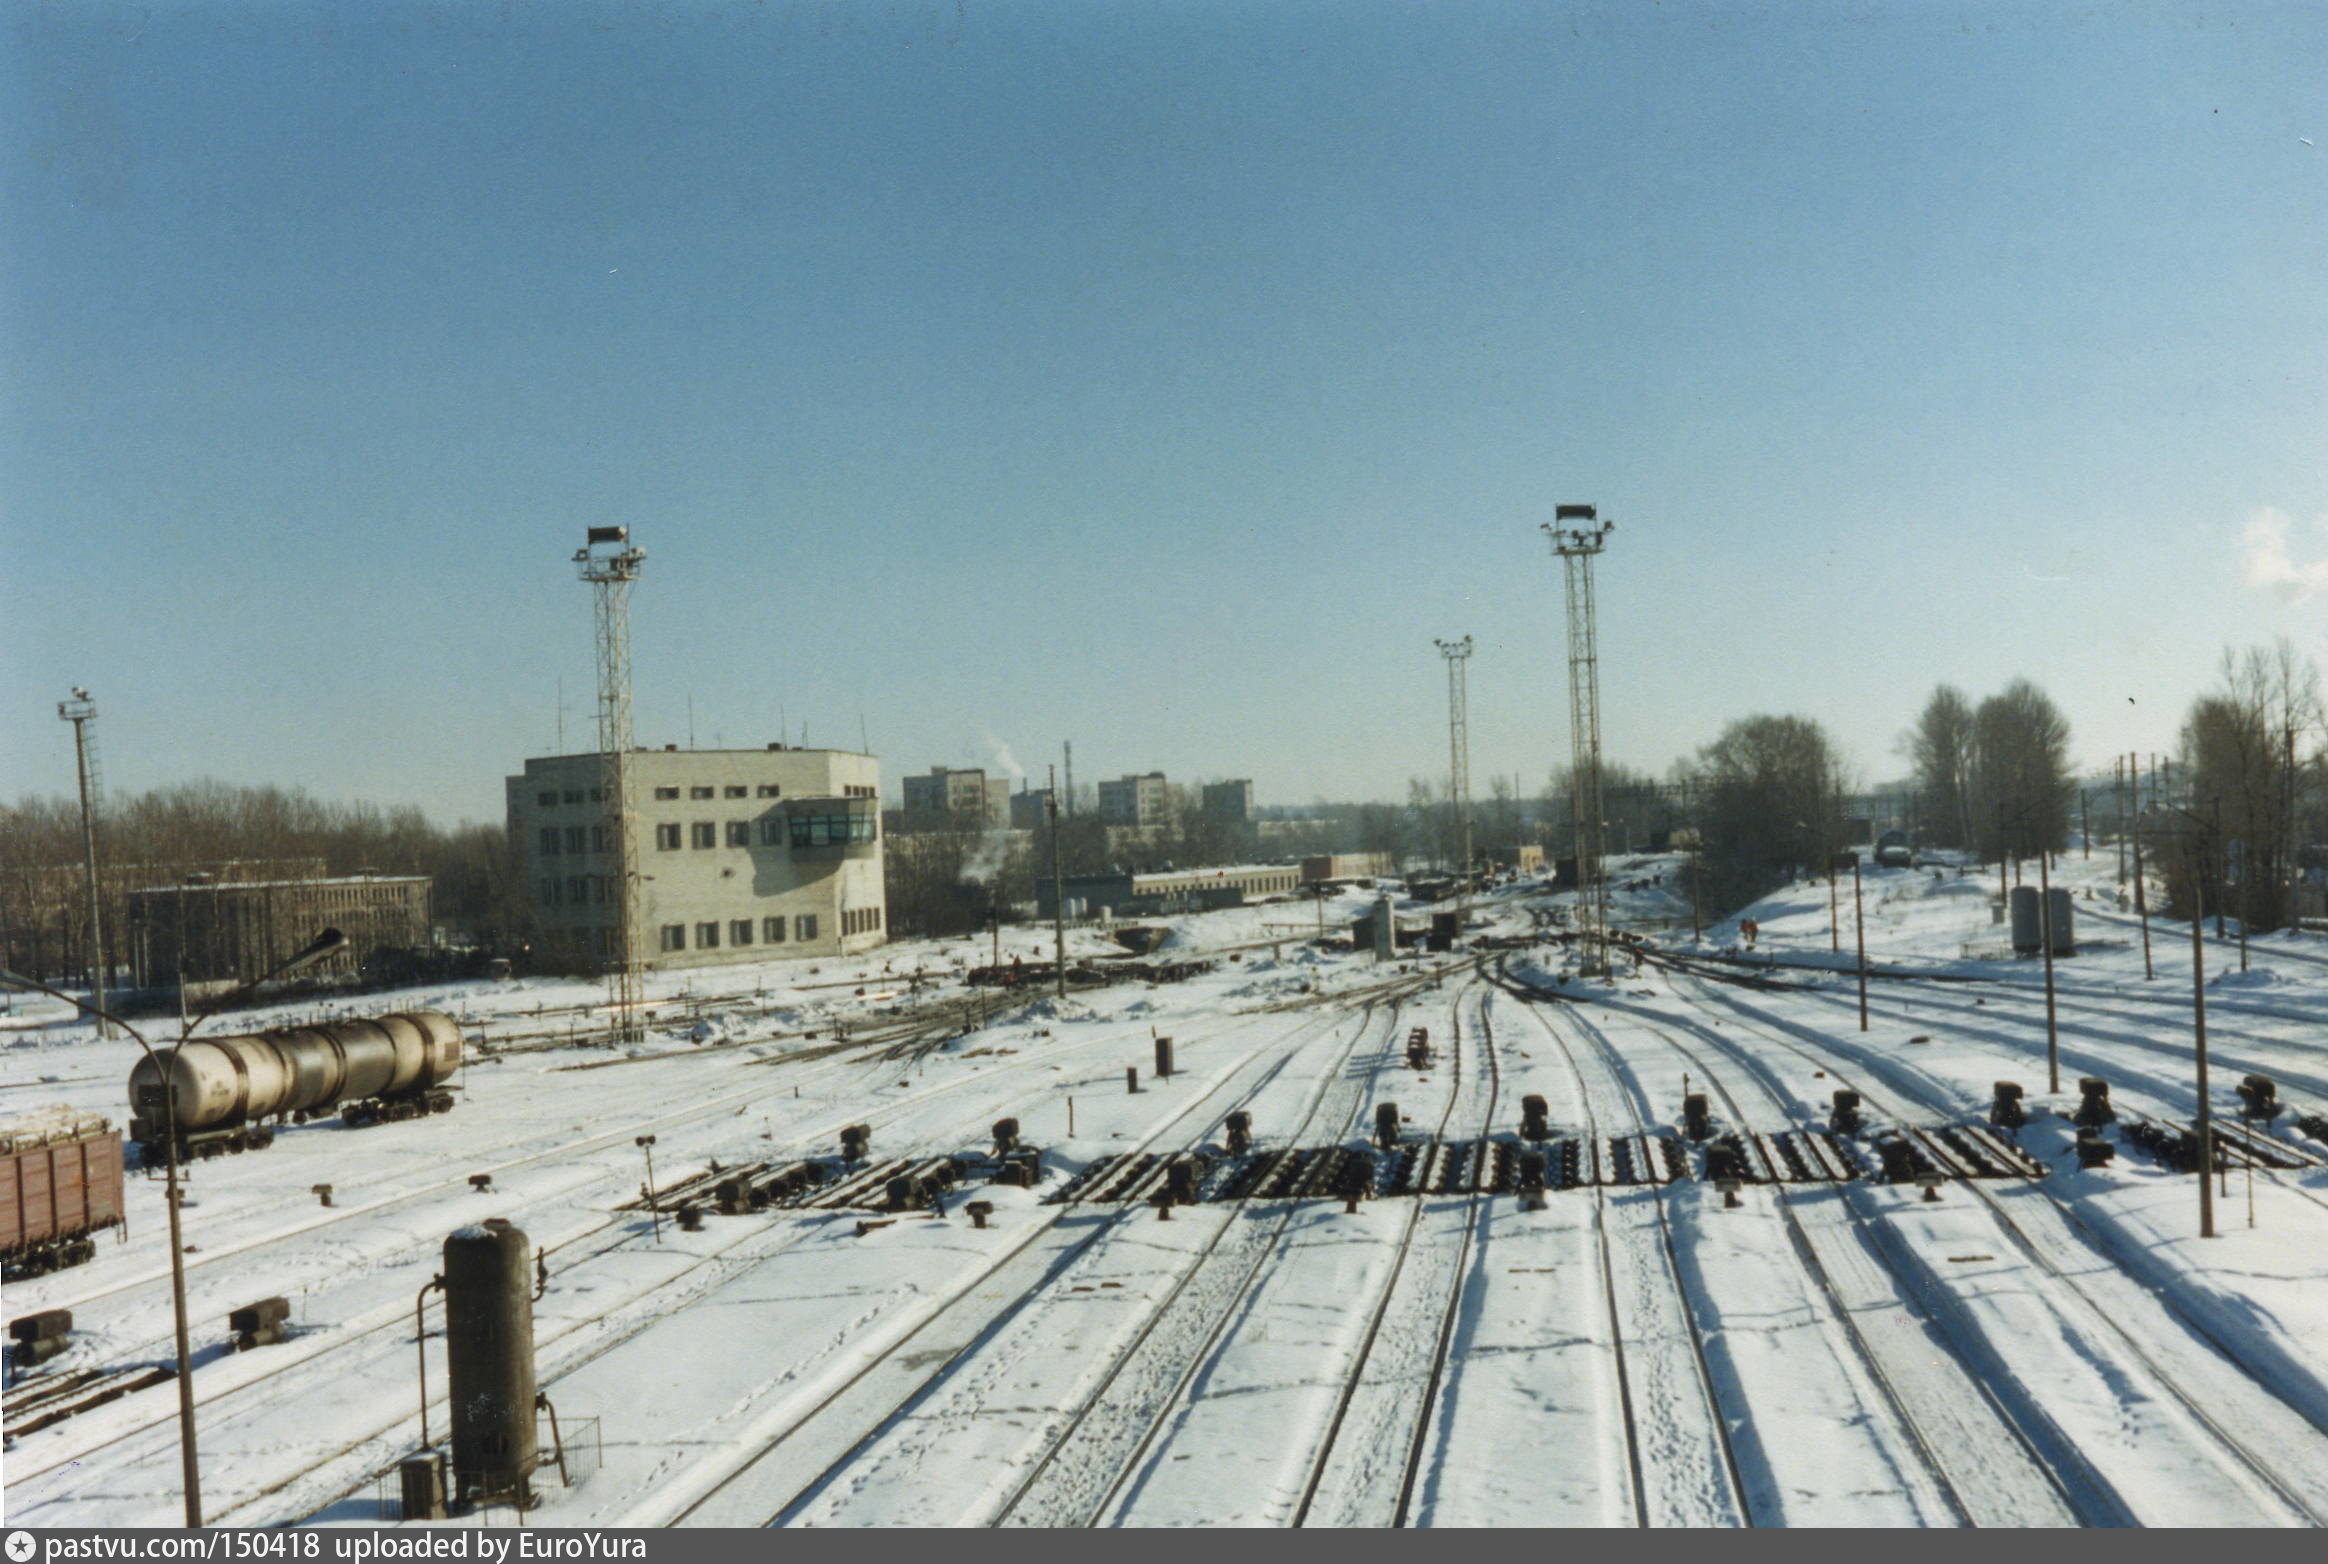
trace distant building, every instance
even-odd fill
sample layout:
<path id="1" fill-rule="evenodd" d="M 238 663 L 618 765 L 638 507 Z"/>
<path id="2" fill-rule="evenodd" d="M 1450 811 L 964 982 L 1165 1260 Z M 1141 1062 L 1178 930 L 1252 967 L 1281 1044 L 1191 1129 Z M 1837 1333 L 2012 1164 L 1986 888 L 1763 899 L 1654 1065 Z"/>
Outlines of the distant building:
<path id="1" fill-rule="evenodd" d="M 639 750 L 630 755 L 631 852 L 639 883 L 638 950 L 649 969 L 729 964 L 787 956 L 828 956 L 870 949 L 887 938 L 877 759 L 869 754 L 771 747 L 765 750 Z M 601 960 L 611 952 L 617 916 L 599 754 L 528 759 L 523 774 L 507 778 L 508 824 L 526 865 L 533 912 L 544 935 Z"/>
<path id="2" fill-rule="evenodd" d="M 1139 916 L 1220 909 L 1244 905 L 1249 898 L 1290 895 L 1299 888 L 1300 876 L 1294 867 L 1282 865 L 1245 865 L 1143 874 L 1117 873 L 1065 876 L 1063 887 L 1071 917 Z M 1035 883 L 1039 917 L 1054 916 L 1054 884 L 1048 876 L 1037 875 Z"/>
<path id="3" fill-rule="evenodd" d="M 1515 845 L 1488 846 L 1481 849 L 1482 856 L 1499 869 L 1522 873 L 1539 873 L 1545 868 L 1546 858 L 1542 845 L 1534 843 L 1523 843 Z"/>
<path id="4" fill-rule="evenodd" d="M 144 986 L 182 986 L 190 999 L 230 990 L 288 960 L 328 927 L 348 935 L 347 945 L 306 972 L 312 980 L 356 979 L 378 951 L 417 951 L 431 944 L 430 877 L 361 875 L 349 877 L 229 882 L 192 878 L 183 883 L 133 890 L 128 894 L 127 945 L 135 980 Z"/>
<path id="5" fill-rule="evenodd" d="M 1111 826 L 1148 827 L 1169 824 L 1179 801 L 1179 789 L 1168 782 L 1164 773 L 1159 771 L 1143 774 L 1133 774 L 1098 784 L 1099 812 L 1103 823 Z"/>
<path id="6" fill-rule="evenodd" d="M 1204 815 L 1213 819 L 1244 823 L 1253 821 L 1255 817 L 1254 786 L 1248 778 L 1205 784 L 1201 791 L 1201 808 Z"/>
<path id="7" fill-rule="evenodd" d="M 1377 853 L 1313 855 L 1303 858 L 1300 865 L 1300 879 L 1305 883 L 1375 877 L 1393 873 L 1393 867 L 1389 855 Z"/>
<path id="8" fill-rule="evenodd" d="M 951 769 L 936 766 L 927 774 L 909 775 L 903 779 L 904 801 L 902 824 L 909 831 L 944 828 L 969 818 L 991 828 L 1010 823 L 1010 785 L 1007 778 L 990 777 L 981 769 Z"/>
<path id="9" fill-rule="evenodd" d="M 1009 826 L 1015 830 L 1036 830 L 1048 828 L 1047 806 L 1053 790 L 1046 788 L 1020 791 L 1009 796 Z"/>

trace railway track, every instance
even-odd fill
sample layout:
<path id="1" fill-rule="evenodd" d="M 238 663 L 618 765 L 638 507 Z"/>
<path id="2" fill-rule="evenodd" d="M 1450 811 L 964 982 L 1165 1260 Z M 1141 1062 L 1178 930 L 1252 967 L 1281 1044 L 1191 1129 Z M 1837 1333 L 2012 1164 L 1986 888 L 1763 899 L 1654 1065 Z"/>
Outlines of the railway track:
<path id="1" fill-rule="evenodd" d="M 1099 1218 L 1078 1235 L 1062 1236 L 1057 1219 L 1033 1226 L 915 1327 L 805 1410 L 789 1416 L 759 1440 L 758 1448 L 698 1491 L 626 1516 L 628 1522 L 661 1525 L 767 1525 L 796 1520 L 845 1470 L 863 1464 L 876 1441 L 945 1392 L 957 1372 L 974 1372 L 981 1353 L 1026 1318 L 1047 1289 L 1038 1282 L 1065 1275 L 1121 1225 L 1116 1219 Z M 1278 1078 L 1316 1036 L 1329 1036 L 1337 1018 L 1321 1014 L 1287 1047 L 1264 1047 L 1126 1154 L 1132 1156 L 1160 1143 L 1198 1144 L 1218 1126 L 1233 1103 L 1231 1088 L 1248 1097 Z M 1337 1057 L 1337 1071 L 1384 1018 L 1368 1007 Z M 817 1473 L 806 1482 L 776 1475 L 779 1456 L 806 1463 Z M 1141 1339 L 1169 1314 L 1169 1300 L 1151 1313 Z M 1330 1071 L 1311 1099 L 1321 1101 L 1330 1083 Z M 1255 1068 L 1272 1052 L 1279 1056 L 1265 1068 Z M 1082 1424 L 1077 1417 L 1066 1432 L 1069 1438 Z"/>
<path id="2" fill-rule="evenodd" d="M 1615 1354 L 1625 1450 L 1636 1527 L 1754 1524 L 1731 1435 L 1730 1419 L 1720 1403 L 1680 1276 L 1669 1223 L 1661 1202 L 1651 1203 L 1655 1225 L 1651 1249 L 1662 1258 L 1663 1287 L 1633 1267 L 1620 1287 L 1608 1191 L 1596 1184 L 1593 1189 L 1595 1245 L 1609 1335 Z M 1604 1079 L 1598 1091 L 1563 1034 L 1535 1003 L 1524 1007 L 1566 1063 L 1588 1135 L 1598 1140 L 1604 1133 L 1595 1099 L 1607 1097 L 1610 1084 Z M 1653 1400 L 1659 1413 L 1661 1455 L 1654 1468 L 1644 1455 L 1643 1406 Z M 1632 1341 L 1626 1322 L 1629 1314 L 1659 1320 L 1658 1343 Z M 1636 1268 L 1647 1258 L 1638 1242 L 1628 1242 L 1628 1256 Z M 1677 1373 L 1670 1343 L 1688 1342 Z M 1696 1394 L 1684 1397 L 1676 1379 L 1694 1384 Z M 1695 1414 L 1678 1410 L 1685 1401 Z M 1693 1427 L 1678 1426 L 1676 1414 Z M 1711 1477 L 1710 1491 L 1700 1483 Z"/>
<path id="3" fill-rule="evenodd" d="M 299 1351 L 299 1336 L 284 1348 L 268 1348 L 262 1358 L 234 1360 L 238 1367 L 256 1362 L 265 1365 L 260 1372 L 237 1378 L 234 1383 L 198 1392 L 197 1407 L 211 1413 L 252 1400 L 255 1393 L 271 1390 L 292 1375 L 324 1373 L 327 1353 L 335 1363 L 350 1352 L 397 1336 L 410 1325 L 410 1302 L 401 1300 L 366 1311 L 333 1327 L 328 1340 L 312 1332 L 308 1351 Z M 802 1131 L 774 1156 L 803 1157 L 829 1145 L 842 1122 L 868 1122 L 877 1128 L 926 1109 L 932 1098 L 991 1084 L 980 1076 L 968 1076 L 931 1087 L 916 1097 L 872 1108 L 835 1109 L 812 1131 Z M 633 1243 L 642 1231 L 636 1210 L 618 1210 L 607 1218 L 544 1247 L 545 1257 L 569 1255 L 554 1268 L 560 1278 Z M 26 1452 L 11 1461 L 11 1486 L 21 1485 L 87 1457 L 94 1449 L 76 1443 L 39 1453 L 43 1464 L 25 1466 Z M 628 1129 L 534 1154 L 522 1162 L 569 1157 L 621 1141 L 635 1132 Z M 173 1424 L 174 1407 L 130 1428 L 108 1427 L 103 1434 L 107 1447 Z M 736 1099 L 731 1097 L 671 1117 L 671 1123 L 721 1117 Z M 724 1250 L 704 1258 L 662 1284 L 666 1288 L 719 1263 L 726 1254 Z M 1113 1046 L 1115 1039 L 1103 1036 L 1064 1046 L 1059 1053 L 1073 1054 L 1087 1048 Z M 396 1199 L 348 1211 L 350 1215 L 419 1198 L 430 1191 L 417 1191 Z M 167 1340 L 150 1343 L 132 1358 L 168 1356 Z M 437 1192 L 462 1185 L 454 1179 L 434 1188 Z M 565 1332 L 544 1339 L 543 1346 L 555 1345 Z M 269 1497 L 283 1485 L 275 1485 L 257 1497 Z M 95 1409 L 101 1400 L 73 1410 Z M 628 1180 L 626 1174 L 613 1176 L 617 1184 Z M 1191 1037 L 1192 1048 L 1208 1039 Z M 358 1445 L 378 1436 L 368 1432 Z M 754 1097 L 775 1089 L 754 1089 Z M 212 1259 L 230 1258 L 224 1251 Z"/>
<path id="4" fill-rule="evenodd" d="M 1393 1334 L 1405 1337 L 1409 1362 L 1420 1337 L 1426 1367 L 1408 1405 L 1406 1368 L 1395 1358 L 1368 1382 L 1385 1322 L 1393 1317 L 1418 1233 L 1438 1214 L 1420 1190 L 1408 1209 L 1389 1278 L 1376 1303 L 1324 1437 L 1311 1464 L 1293 1519 L 1294 1524 L 1363 1525 L 1368 1469 L 1385 1454 L 1396 1454 L 1400 1476 L 1393 1505 L 1377 1522 L 1402 1529 L 1412 1516 L 1414 1497 L 1431 1442 L 1432 1421 L 1443 1390 L 1459 1308 L 1465 1292 L 1479 1214 L 1491 1192 L 1492 1179 L 1476 1179 L 1452 1224 L 1460 1235 L 1442 1286 L 1411 1302 Z M 1442 1145 L 1464 1095 L 1461 1065 L 1467 1040 L 1482 1061 L 1472 1099 L 1478 1125 L 1472 1137 L 1484 1150 L 1493 1129 L 1501 1089 L 1501 1068 L 1492 1024 L 1481 1001 L 1468 1038 L 1456 1007 L 1451 1089 L 1430 1139 Z M 1319 1498 L 1338 1460 L 1358 1470 L 1343 1477 L 1339 1506 L 1320 1515 Z M 1361 1419 L 1358 1438 L 1344 1440 L 1362 1392 L 1371 1392 L 1372 1417 Z M 1437 1296 L 1436 1308 L 1423 1307 Z"/>
<path id="5" fill-rule="evenodd" d="M 2048 1296 L 2073 1314 L 2082 1332 L 2111 1346 L 2189 1426 L 2233 1488 L 2244 1488 L 2259 1521 L 2319 1525 L 2328 1517 L 2328 1453 L 2318 1412 L 2285 1397 L 2285 1362 L 2262 1367 L 2246 1360 L 2237 1343 L 2178 1304 L 2172 1288 L 2149 1287 L 2052 1192 L 2033 1180 L 2009 1199 L 1973 1180 L 1951 1185 L 1968 1192 L 2025 1264 L 2049 1278 Z M 1902 1117 L 1864 1077 L 1838 1067 L 1838 1054 L 1867 1067 L 1926 1114 L 1949 1115 L 1954 1107 L 1945 1091 L 1898 1065 L 1724 995 L 1718 1007 L 1729 1020 L 1746 1020 L 1767 1043 L 1824 1072 L 1835 1084 L 1860 1092 L 1864 1105 L 1879 1114 Z M 1782 1095 L 1785 1089 L 1758 1055 L 1713 1026 L 1684 1022 L 1691 1034 Z M 2112 1481 L 2120 1502 L 2137 1523 L 2151 1495 Z M 2274 1451 L 2304 1450 L 2313 1457 L 2301 1472 L 2256 1448 L 2266 1444 Z M 1700 1008 L 1714 1009 L 1707 996 L 1676 989 Z"/>
<path id="6" fill-rule="evenodd" d="M 2019 1528 L 2113 1522 L 2115 1513 L 2082 1512 L 2014 1415 L 1952 1345 L 1936 1360 L 1931 1347 L 1948 1335 L 1906 1280 L 1880 1261 L 1881 1248 L 1863 1210 L 1814 1192 L 1829 1187 L 1774 1180 L 1753 1187 L 1772 1201 L 1789 1243 L 1850 1353 L 1923 1468 L 1952 1524 Z M 1749 1114 L 1723 1073 L 1708 1066 L 1700 1054 L 1659 1025 L 1641 1020 L 1636 1032 L 1676 1056 L 1685 1070 L 1683 1083 L 1702 1086 L 1719 1103 L 1731 1125 L 1785 1121 L 1792 1106 L 1758 1077 L 1748 1076 L 1762 1112 Z M 1623 1073 L 1639 1100 L 1638 1065 L 1586 1014 L 1574 1014 L 1573 1020 Z M 1920 1328 L 1912 1334 L 1870 1329 L 1867 1322 L 1893 1327 L 1908 1314 Z"/>

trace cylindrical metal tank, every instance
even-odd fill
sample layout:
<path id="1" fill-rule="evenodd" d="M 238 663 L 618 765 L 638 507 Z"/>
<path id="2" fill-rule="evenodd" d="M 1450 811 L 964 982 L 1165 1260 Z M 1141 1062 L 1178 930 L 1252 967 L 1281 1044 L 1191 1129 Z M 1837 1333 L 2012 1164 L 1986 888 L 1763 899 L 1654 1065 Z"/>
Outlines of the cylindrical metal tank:
<path id="1" fill-rule="evenodd" d="M 174 1098 L 180 1134 L 282 1114 L 313 1113 L 350 1099 L 415 1095 L 441 1084 L 459 1070 L 462 1046 L 456 1022 L 439 1012 L 417 1012 L 311 1027 L 193 1041 L 159 1056 L 136 1061 L 129 1078 L 132 1113 L 159 1131 Z M 166 1075 L 171 1087 L 166 1096 L 161 1085 Z"/>
<path id="2" fill-rule="evenodd" d="M 2067 956 L 2075 953 L 2074 928 L 2074 903 L 2069 891 L 2061 887 L 2052 887 L 2048 896 L 2052 955 Z"/>
<path id="3" fill-rule="evenodd" d="M 531 1306 L 533 1279 L 530 1243 L 525 1234 L 505 1220 L 495 1218 L 454 1231 L 443 1243 L 443 1267 L 454 1489 L 462 1498 L 488 1500 L 522 1495 L 537 1458 L 535 1363 Z"/>
<path id="4" fill-rule="evenodd" d="M 2009 918 L 2012 948 L 2018 954 L 2033 955 L 2040 953 L 2042 942 L 2040 923 L 2038 888 L 2030 885 L 2012 886 L 2009 895 Z"/>

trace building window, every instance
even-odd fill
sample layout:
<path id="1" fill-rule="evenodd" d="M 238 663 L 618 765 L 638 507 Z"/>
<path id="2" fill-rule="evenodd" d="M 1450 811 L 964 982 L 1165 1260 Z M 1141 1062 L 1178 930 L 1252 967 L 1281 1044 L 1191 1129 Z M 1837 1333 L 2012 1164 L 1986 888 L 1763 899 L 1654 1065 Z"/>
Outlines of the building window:
<path id="1" fill-rule="evenodd" d="M 762 930 L 764 941 L 770 944 L 780 944 L 785 942 L 786 932 L 786 919 L 781 916 L 770 916 L 763 919 Z"/>
<path id="2" fill-rule="evenodd" d="M 560 833 L 557 827 L 543 827 L 539 834 L 539 850 L 541 857 L 557 856 L 559 852 Z"/>
<path id="3" fill-rule="evenodd" d="M 749 796 L 749 789 L 743 785 L 729 785 L 724 788 L 724 796 L 728 798 L 744 798 Z"/>
<path id="4" fill-rule="evenodd" d="M 731 847 L 749 847 L 751 843 L 750 821 L 731 821 L 727 823 L 726 836 L 727 845 Z"/>
<path id="5" fill-rule="evenodd" d="M 696 940 L 698 949 L 716 949 L 719 944 L 719 924 L 715 921 L 707 921 L 696 924 Z"/>
<path id="6" fill-rule="evenodd" d="M 537 903 L 542 906 L 554 906 L 558 904 L 559 883 L 554 877 L 538 883 L 536 897 Z"/>
<path id="7" fill-rule="evenodd" d="M 731 946 L 750 946 L 753 942 L 753 925 L 750 919 L 731 920 L 729 930 Z"/>
<path id="8" fill-rule="evenodd" d="M 565 829 L 565 847 L 569 854 L 579 855 L 584 852 L 587 839 L 587 829 L 581 826 L 570 826 Z"/>
<path id="9" fill-rule="evenodd" d="M 595 875 L 590 877 L 592 893 L 591 900 L 594 905 L 604 905 L 606 901 L 606 889 L 609 877 L 604 875 Z"/>
<path id="10" fill-rule="evenodd" d="M 653 793 L 654 798 L 658 800 L 677 800 L 680 796 L 680 790 L 675 786 L 659 786 L 654 788 Z"/>
<path id="11" fill-rule="evenodd" d="M 790 843 L 794 849 L 814 847 L 869 844 L 875 840 L 878 819 L 869 812 L 794 816 L 790 818 Z"/>
<path id="12" fill-rule="evenodd" d="M 710 786 L 692 786 L 690 790 L 690 797 L 697 800 L 714 798 L 716 790 Z"/>
<path id="13" fill-rule="evenodd" d="M 604 799 L 604 790 L 600 788 L 591 788 L 588 792 L 589 801 L 593 803 L 602 803 Z"/>
<path id="14" fill-rule="evenodd" d="M 760 844 L 766 846 L 778 846 L 784 843 L 784 828 L 781 818 L 771 817 L 760 820 Z"/>
<path id="15" fill-rule="evenodd" d="M 805 914 L 795 917 L 795 935 L 797 940 L 805 942 L 817 939 L 817 915 Z"/>
<path id="16" fill-rule="evenodd" d="M 684 924 L 661 925 L 660 938 L 660 949 L 665 952 L 683 951 L 686 947 L 686 932 Z"/>
<path id="17" fill-rule="evenodd" d="M 607 834 L 606 827 L 602 825 L 592 826 L 592 851 L 597 852 L 603 852 L 607 850 Z"/>
<path id="18" fill-rule="evenodd" d="M 568 899 L 576 906 L 586 905 L 588 897 L 587 885 L 590 877 L 578 875 L 567 878 Z"/>
<path id="19" fill-rule="evenodd" d="M 764 798 L 774 798 L 782 796 L 780 785 L 763 783 L 757 786 L 757 796 Z"/>
<path id="20" fill-rule="evenodd" d="M 542 807 L 554 807 L 558 802 L 558 793 L 545 791 L 537 794 L 537 804 Z"/>
<path id="21" fill-rule="evenodd" d="M 580 790 L 566 790 L 563 796 L 564 803 L 569 805 L 578 804 L 584 801 L 584 793 Z"/>
<path id="22" fill-rule="evenodd" d="M 681 846 L 681 827 L 674 822 L 656 825 L 656 845 L 659 850 L 675 850 Z"/>
<path id="23" fill-rule="evenodd" d="M 712 822 L 697 822 L 692 825 L 691 838 L 693 847 L 697 849 L 707 849 L 717 846 L 717 824 Z"/>

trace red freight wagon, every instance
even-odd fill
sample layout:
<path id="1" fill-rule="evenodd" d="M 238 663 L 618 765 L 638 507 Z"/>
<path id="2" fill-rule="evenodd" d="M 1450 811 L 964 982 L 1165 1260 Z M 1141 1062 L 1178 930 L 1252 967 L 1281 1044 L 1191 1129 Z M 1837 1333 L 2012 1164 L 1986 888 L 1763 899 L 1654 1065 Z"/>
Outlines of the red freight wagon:
<path id="1" fill-rule="evenodd" d="M 123 1223 L 123 1138 L 103 1117 L 64 1113 L 0 1127 L 0 1271 L 10 1281 L 86 1262 L 95 1255 L 94 1233 Z"/>

